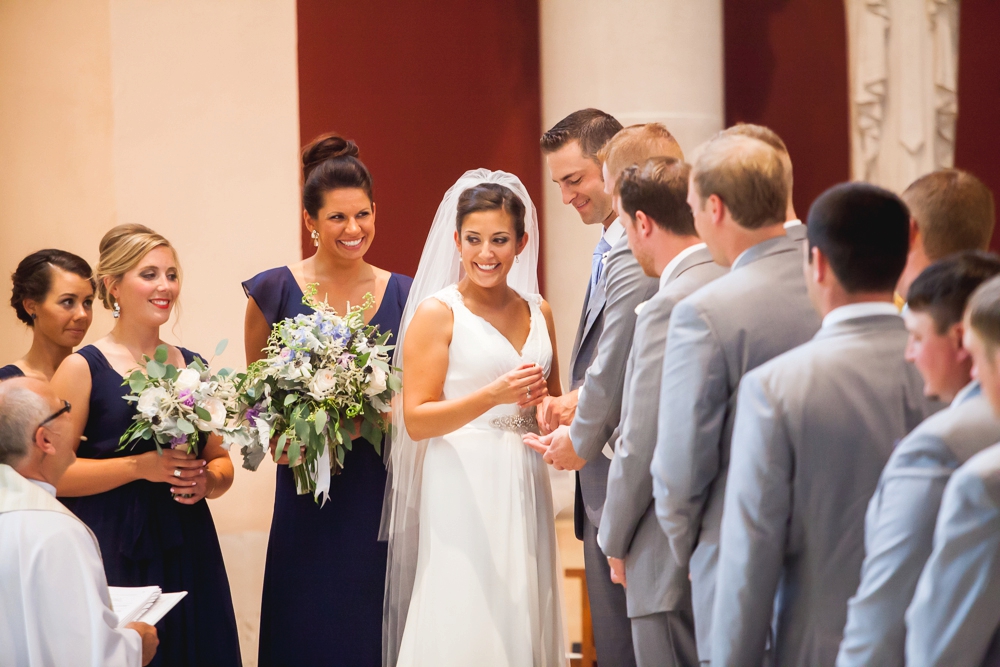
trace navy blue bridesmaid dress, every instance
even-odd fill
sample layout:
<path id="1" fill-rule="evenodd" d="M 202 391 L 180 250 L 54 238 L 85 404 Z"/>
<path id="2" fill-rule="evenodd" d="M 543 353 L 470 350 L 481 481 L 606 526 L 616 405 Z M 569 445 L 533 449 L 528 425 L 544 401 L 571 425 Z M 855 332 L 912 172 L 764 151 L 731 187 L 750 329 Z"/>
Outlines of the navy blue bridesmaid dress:
<path id="1" fill-rule="evenodd" d="M 13 364 L 0 367 L 0 381 L 17 377 L 23 377 L 24 374 L 19 367 Z"/>
<path id="2" fill-rule="evenodd" d="M 262 600 L 258 667 L 321 665 L 328 667 L 380 667 L 383 602 L 388 545 L 377 540 L 386 480 L 385 464 L 370 442 L 358 438 L 346 455 L 344 471 L 332 478 L 328 502 L 321 509 L 310 495 L 297 495 L 292 473 L 286 465 L 277 466 L 274 510 L 268 545 Z M 266 271 L 243 283 L 246 294 L 253 298 L 269 324 L 312 311 L 302 303 L 302 292 L 287 266 Z M 412 279 L 392 273 L 380 306 L 370 323 L 379 326 L 381 332 L 397 332 Z"/>
<path id="3" fill-rule="evenodd" d="M 206 500 L 188 506 L 172 500 L 169 484 L 137 480 L 103 493 L 88 496 L 60 498 L 63 503 L 92 529 L 98 540 L 109 586 L 159 586 L 166 592 L 186 590 L 189 594 L 157 624 L 159 647 L 151 665 L 167 667 L 241 667 L 238 633 L 229 584 L 214 523 Z M 92 382 L 88 419 L 77 454 L 78 458 L 107 459 L 156 451 L 152 441 L 139 441 L 118 452 L 120 438 L 130 424 L 136 407 L 122 398 L 130 392 L 100 350 L 89 344 L 76 352 L 88 361 Z M 196 354 L 181 348 L 186 363 L 191 363 Z"/>

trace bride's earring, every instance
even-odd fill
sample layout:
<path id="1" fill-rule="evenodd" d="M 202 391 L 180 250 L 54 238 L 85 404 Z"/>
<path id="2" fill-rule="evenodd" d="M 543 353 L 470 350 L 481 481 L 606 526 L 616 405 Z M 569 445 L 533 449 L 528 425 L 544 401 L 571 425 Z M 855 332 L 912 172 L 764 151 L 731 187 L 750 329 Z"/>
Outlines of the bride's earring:
<path id="1" fill-rule="evenodd" d="M 516 256 L 515 257 L 515 263 L 519 263 L 519 255 L 518 255 Z"/>
<path id="2" fill-rule="evenodd" d="M 113 308 L 112 315 L 114 319 L 118 319 L 120 316 L 120 306 L 117 300 L 114 304 Z"/>
<path id="3" fill-rule="evenodd" d="M 319 240 L 320 236 L 318 231 L 314 229 L 311 233 L 311 237 L 315 246 L 318 247 L 319 245 Z"/>

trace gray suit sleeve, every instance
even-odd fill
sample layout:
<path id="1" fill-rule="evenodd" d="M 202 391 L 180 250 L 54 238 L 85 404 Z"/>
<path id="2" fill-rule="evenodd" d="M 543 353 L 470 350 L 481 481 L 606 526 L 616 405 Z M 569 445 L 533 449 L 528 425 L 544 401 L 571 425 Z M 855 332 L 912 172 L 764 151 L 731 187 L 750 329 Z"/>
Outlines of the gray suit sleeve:
<path id="1" fill-rule="evenodd" d="M 885 667 L 903 667 L 906 631 L 904 618 L 906 610 L 913 598 L 919 577 L 932 552 L 934 527 L 944 490 L 953 469 L 928 455 L 915 462 L 898 463 L 895 455 L 888 463 L 878 490 L 871 500 L 866 519 L 866 551 L 859 588 L 848 604 L 847 620 L 837 660 L 836 667 L 859 667 L 870 665 Z M 925 436 L 923 449 L 944 448 L 939 438 Z M 911 442 L 904 445 L 916 447 L 918 443 Z"/>
<path id="2" fill-rule="evenodd" d="M 664 352 L 665 327 L 670 316 L 662 311 L 649 314 L 650 319 L 643 324 L 646 335 L 633 346 L 633 362 L 626 400 L 628 406 L 609 471 L 607 493 L 599 531 L 599 541 L 605 554 L 612 557 L 624 558 L 635 533 L 652 500 L 652 482 L 650 467 L 656 442 L 656 416 L 659 406 L 660 379 Z"/>
<path id="3" fill-rule="evenodd" d="M 742 379 L 732 442 L 730 471 L 725 497 L 711 641 L 712 663 L 722 665 L 760 665 L 764 657 L 765 645 L 772 616 L 775 595 L 783 565 L 792 494 L 793 455 L 786 422 L 779 401 L 773 397 L 760 374 L 751 372 Z"/>
<path id="4" fill-rule="evenodd" d="M 976 457 L 954 474 L 946 489 L 935 530 L 934 550 L 920 578 L 914 598 L 906 614 L 906 664 L 911 667 L 969 665 L 981 665 L 996 633 L 1000 613 L 1000 513 L 996 499 L 987 487 L 987 476 L 998 474 L 997 466 L 985 471 L 969 467 Z"/>
<path id="5" fill-rule="evenodd" d="M 636 318 L 635 307 L 656 292 L 657 281 L 646 276 L 626 245 L 617 245 L 609 256 L 606 268 L 606 298 L 603 330 L 599 339 L 596 357 L 588 369 L 580 394 L 577 410 L 570 428 L 570 436 L 578 456 L 589 461 L 599 455 L 619 425 L 626 364 L 631 347 Z"/>
<path id="6" fill-rule="evenodd" d="M 672 551 L 679 565 L 687 565 L 696 543 L 703 513 L 709 498 L 712 483 L 720 473 L 722 454 L 722 438 L 729 396 L 729 388 L 724 353 L 709 323 L 686 298 L 676 305 L 671 316 L 662 371 L 656 444 L 651 469 L 657 517 L 669 540 Z"/>

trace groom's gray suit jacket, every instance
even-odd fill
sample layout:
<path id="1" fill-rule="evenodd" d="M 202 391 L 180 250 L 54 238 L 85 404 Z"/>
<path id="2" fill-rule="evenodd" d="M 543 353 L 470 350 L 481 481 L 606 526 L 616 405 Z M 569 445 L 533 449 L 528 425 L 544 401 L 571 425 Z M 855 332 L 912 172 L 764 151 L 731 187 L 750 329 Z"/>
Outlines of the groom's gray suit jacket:
<path id="1" fill-rule="evenodd" d="M 627 244 L 624 234 L 610 251 L 596 294 L 590 295 L 589 310 L 578 334 L 579 350 L 573 361 L 574 377 L 584 350 L 593 349 L 594 358 L 585 370 L 576 413 L 569 429 L 576 454 L 588 462 L 579 472 L 579 489 L 584 512 L 594 526 L 599 526 L 605 496 L 610 459 L 601 452 L 609 442 L 613 444 L 620 421 L 622 398 L 627 361 L 632 342 L 638 304 L 651 298 L 659 287 L 658 279 L 646 276 Z M 578 536 L 582 540 L 582 520 L 581 503 L 577 503 L 576 521 Z M 597 337 L 592 335 L 598 318 L 603 326 Z M 600 303 L 603 313 L 596 314 L 594 310 Z"/>
<path id="2" fill-rule="evenodd" d="M 699 658 L 708 662 L 712 607 L 715 595 L 715 573 L 731 436 L 739 383 L 746 372 L 813 337 L 821 323 L 807 296 L 804 276 L 802 244 L 783 235 L 755 245 L 738 258 L 729 272 L 678 303 L 671 315 L 662 375 L 657 441 L 651 468 L 657 517 L 679 566 L 690 566 Z"/>
<path id="3" fill-rule="evenodd" d="M 667 283 L 642 307 L 636 322 L 634 340 L 626 371 L 625 391 L 621 412 L 621 427 L 608 477 L 607 494 L 599 531 L 599 542 L 605 554 L 625 560 L 628 585 L 626 592 L 629 617 L 636 617 L 679 609 L 690 609 L 690 586 L 687 567 L 678 564 L 671 553 L 667 539 L 656 520 L 650 466 L 656 441 L 657 413 L 659 409 L 660 384 L 669 320 L 675 304 L 706 284 L 726 273 L 727 269 L 714 263 L 708 249 L 702 248 L 685 257 L 672 271 Z"/>
<path id="4" fill-rule="evenodd" d="M 946 487 L 935 529 L 933 552 L 919 580 L 913 601 L 906 614 L 906 663 L 908 667 L 994 666 L 1000 664 L 1000 492 L 1000 445 L 994 445 L 973 456 L 953 474 Z"/>
<path id="5" fill-rule="evenodd" d="M 952 405 L 924 421 L 895 448 L 881 474 L 876 491 L 868 505 L 865 521 L 865 558 L 857 591 L 848 604 L 847 620 L 836 667 L 861 667 L 867 665 L 886 667 L 903 667 L 905 654 L 905 612 L 912 600 L 920 576 L 933 550 L 933 533 L 945 487 L 953 472 L 973 455 L 1000 440 L 1000 423 L 976 383 Z"/>
<path id="6" fill-rule="evenodd" d="M 771 652 L 774 666 L 834 665 L 844 626 L 848 599 L 857 590 L 864 553 L 864 512 L 894 445 L 939 406 L 924 397 L 922 377 L 904 358 L 908 335 L 901 317 L 895 314 L 873 314 L 828 324 L 810 342 L 780 356 L 744 376 L 740 386 L 722 525 L 711 651 L 713 665 L 761 665 L 773 616 L 778 620 Z"/>

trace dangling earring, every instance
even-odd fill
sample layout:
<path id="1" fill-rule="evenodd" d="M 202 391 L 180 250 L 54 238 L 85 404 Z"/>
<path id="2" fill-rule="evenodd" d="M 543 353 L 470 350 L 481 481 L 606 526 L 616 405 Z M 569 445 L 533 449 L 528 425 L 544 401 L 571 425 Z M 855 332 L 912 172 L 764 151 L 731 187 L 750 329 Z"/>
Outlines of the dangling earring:
<path id="1" fill-rule="evenodd" d="M 118 319 L 120 316 L 120 306 L 117 300 L 114 304 L 113 308 L 112 315 L 114 319 Z"/>
<path id="2" fill-rule="evenodd" d="M 515 263 L 519 263 L 519 255 L 518 255 L 516 256 L 515 257 Z"/>
<path id="3" fill-rule="evenodd" d="M 315 247 L 319 247 L 319 240 L 320 236 L 318 231 L 314 229 L 311 233 L 311 237 L 313 241 Z"/>

